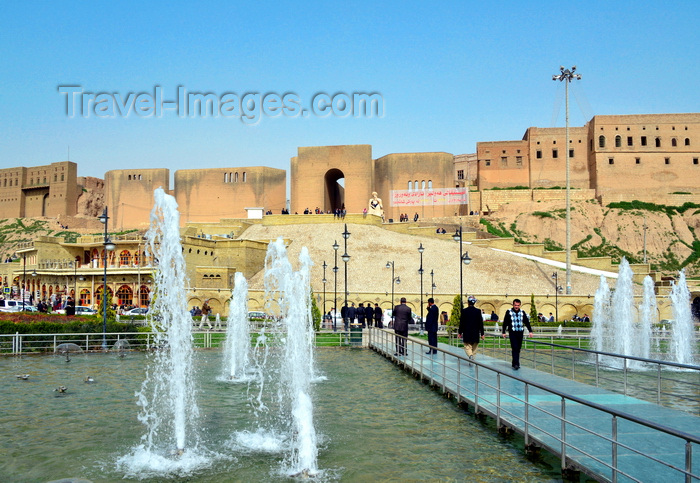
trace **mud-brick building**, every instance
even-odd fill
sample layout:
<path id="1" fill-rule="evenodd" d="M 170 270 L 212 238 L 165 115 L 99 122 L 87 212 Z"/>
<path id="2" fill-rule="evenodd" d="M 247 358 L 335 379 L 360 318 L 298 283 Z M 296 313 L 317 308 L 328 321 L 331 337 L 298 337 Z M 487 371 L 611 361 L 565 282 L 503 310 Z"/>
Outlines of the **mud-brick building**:
<path id="1" fill-rule="evenodd" d="M 39 217 L 57 217 L 63 215 L 71 216 L 76 214 L 78 197 L 81 191 L 77 174 L 77 164 L 69 161 L 63 161 L 41 166 L 8 168 L 0 169 L 0 217 L 4 218 Z"/>

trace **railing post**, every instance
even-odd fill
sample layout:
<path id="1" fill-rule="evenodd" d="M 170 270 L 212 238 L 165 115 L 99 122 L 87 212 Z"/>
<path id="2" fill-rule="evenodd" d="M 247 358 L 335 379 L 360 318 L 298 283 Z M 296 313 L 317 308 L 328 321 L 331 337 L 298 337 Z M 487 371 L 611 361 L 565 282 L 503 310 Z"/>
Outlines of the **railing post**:
<path id="1" fill-rule="evenodd" d="M 478 413 L 479 409 L 479 402 L 478 404 L 479 396 L 479 366 L 475 364 L 475 378 L 474 382 L 475 392 L 474 391 L 475 414 Z"/>
<path id="2" fill-rule="evenodd" d="M 525 398 L 524 419 L 524 423 L 525 427 L 524 432 L 524 442 L 526 449 L 529 445 L 529 384 L 525 383 Z"/>
<path id="3" fill-rule="evenodd" d="M 623 366 L 624 384 L 624 395 L 627 396 L 627 357 L 623 358 Z"/>
<path id="4" fill-rule="evenodd" d="M 497 424 L 497 428 L 500 428 L 501 426 L 500 416 L 501 412 L 500 396 L 501 394 L 501 372 L 497 373 L 497 392 L 496 397 L 497 395 L 496 406 L 496 412 L 497 416 L 496 420 Z"/>
<path id="5" fill-rule="evenodd" d="M 618 453 L 617 436 L 618 438 L 617 429 L 617 418 L 614 414 L 612 417 L 612 482 L 615 483 L 617 482 L 617 467 Z"/>
<path id="6" fill-rule="evenodd" d="M 86 349 L 85 347 L 86 352 L 89 352 L 89 334 L 86 334 L 86 339 L 85 341 L 86 345 Z"/>
<path id="7" fill-rule="evenodd" d="M 692 465 L 692 445 L 690 441 L 687 441 L 685 447 L 685 461 L 686 465 L 685 482 L 687 483 L 691 483 Z"/>
<path id="8" fill-rule="evenodd" d="M 566 414 L 566 408 L 565 399 L 563 396 L 561 399 L 561 467 L 562 471 L 566 469 Z"/>

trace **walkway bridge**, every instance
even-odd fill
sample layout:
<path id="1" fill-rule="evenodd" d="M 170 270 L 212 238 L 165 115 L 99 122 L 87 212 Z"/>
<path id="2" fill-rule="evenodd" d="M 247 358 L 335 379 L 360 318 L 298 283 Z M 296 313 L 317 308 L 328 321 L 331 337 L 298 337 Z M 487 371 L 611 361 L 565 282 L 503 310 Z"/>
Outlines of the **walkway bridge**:
<path id="1" fill-rule="evenodd" d="M 406 355 L 398 356 L 394 331 L 373 328 L 369 330 L 369 347 L 464 405 L 471 407 L 475 413 L 492 417 L 501 431 L 515 431 L 523 436 L 526 449 L 532 451 L 542 447 L 559 458 L 563 473 L 582 472 L 600 481 L 627 481 L 650 482 L 671 481 L 700 482 L 700 418 L 696 415 L 700 406 L 700 367 L 655 363 L 663 369 L 642 369 L 633 372 L 651 372 L 656 384 L 644 391 L 652 402 L 628 394 L 629 390 L 640 387 L 629 368 L 631 364 L 625 357 L 619 364 L 609 359 L 615 356 L 586 351 L 587 355 L 573 356 L 573 378 L 557 374 L 555 358 L 570 357 L 563 346 L 564 355 L 550 343 L 551 364 L 542 363 L 542 355 L 549 351 L 540 349 L 540 356 L 531 357 L 526 348 L 521 356 L 522 367 L 518 372 L 512 369 L 508 360 L 479 353 L 475 362 L 467 360 L 462 348 L 440 343 L 437 355 L 426 355 L 427 345 L 423 340 L 409 337 L 406 342 Z M 600 381 L 624 380 L 623 384 L 615 383 L 616 391 L 601 387 Z M 680 396 L 680 409 L 669 408 Z M 490 345 L 499 351 L 498 344 L 492 341 Z M 589 383 L 581 382 L 580 377 L 589 378 Z"/>

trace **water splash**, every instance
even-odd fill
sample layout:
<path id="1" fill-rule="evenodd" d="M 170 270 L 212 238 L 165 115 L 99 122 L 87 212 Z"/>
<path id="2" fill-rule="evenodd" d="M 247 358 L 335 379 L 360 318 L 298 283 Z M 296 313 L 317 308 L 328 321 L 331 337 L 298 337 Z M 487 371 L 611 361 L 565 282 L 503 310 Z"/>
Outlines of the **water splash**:
<path id="1" fill-rule="evenodd" d="M 243 439 L 249 441 L 265 441 L 266 446 L 278 445 L 289 449 L 289 455 L 284 464 L 284 472 L 288 475 L 318 475 L 317 460 L 318 454 L 316 433 L 313 421 L 313 404 L 311 394 L 311 386 L 314 375 L 314 333 L 311 315 L 310 285 L 309 281 L 311 262 L 307 248 L 302 248 L 299 259 L 299 271 L 294 271 L 290 262 L 282 238 L 269 245 L 265 263 L 266 310 L 273 316 L 259 336 L 253 351 L 254 366 L 258 375 L 250 399 L 259 426 L 251 433 L 255 437 L 237 438 L 238 444 Z"/>
<path id="2" fill-rule="evenodd" d="M 250 327 L 250 322 L 248 318 L 248 283 L 242 273 L 236 272 L 234 280 L 234 288 L 229 307 L 229 312 L 223 362 L 223 375 L 224 379 L 242 381 L 248 379 L 249 353 L 251 344 Z"/>
<path id="3" fill-rule="evenodd" d="M 643 294 L 642 301 L 639 307 L 639 342 L 640 356 L 646 358 L 652 358 L 652 346 L 653 344 L 654 354 L 658 354 L 659 350 L 659 341 L 658 337 L 654 337 L 653 328 L 658 322 L 658 311 L 655 290 L 655 285 L 653 279 L 648 275 L 644 278 L 643 285 Z"/>
<path id="4" fill-rule="evenodd" d="M 670 352 L 675 361 L 684 364 L 694 364 L 693 349 L 696 345 L 694 334 L 694 326 L 691 313 L 690 304 L 690 293 L 686 281 L 685 270 L 682 270 L 679 275 L 678 282 L 672 284 L 670 295 L 672 303 L 672 310 L 674 321 L 671 328 L 671 341 Z"/>
<path id="5" fill-rule="evenodd" d="M 600 352 L 605 350 L 605 348 L 610 346 L 610 332 L 612 328 L 610 318 L 610 289 L 605 277 L 601 275 L 599 286 L 594 297 L 593 322 L 591 333 L 592 346 L 595 350 Z"/>
<path id="6" fill-rule="evenodd" d="M 130 472 L 162 473 L 187 471 L 204 463 L 205 459 L 199 450 L 198 420 L 199 412 L 194 381 L 192 328 L 190 315 L 187 309 L 185 294 L 186 270 L 180 242 L 179 215 L 175 199 L 159 188 L 154 191 L 155 202 L 151 215 L 151 225 L 146 235 L 146 256 L 151 257 L 157 265 L 154 275 L 154 286 L 149 313 L 149 320 L 154 336 L 154 351 L 149 357 L 145 380 L 136 395 L 138 404 L 141 408 L 138 418 L 146 427 L 146 432 L 132 454 L 120 459 L 117 465 L 122 465 Z"/>

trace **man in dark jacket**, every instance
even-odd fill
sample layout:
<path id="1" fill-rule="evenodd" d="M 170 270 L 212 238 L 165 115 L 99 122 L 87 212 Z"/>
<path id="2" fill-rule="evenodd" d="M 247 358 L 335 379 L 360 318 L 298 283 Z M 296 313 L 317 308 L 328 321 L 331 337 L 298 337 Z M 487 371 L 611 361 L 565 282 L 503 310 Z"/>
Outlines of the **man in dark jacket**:
<path id="1" fill-rule="evenodd" d="M 428 299 L 428 307 L 425 324 L 425 328 L 428 334 L 428 341 L 430 348 L 427 352 L 427 354 L 437 354 L 437 346 L 438 344 L 437 339 L 439 312 L 438 307 L 434 304 L 434 300 L 432 297 Z"/>
<path id="2" fill-rule="evenodd" d="M 512 367 L 517 371 L 520 367 L 519 356 L 522 345 L 523 335 L 525 326 L 529 331 L 529 337 L 532 337 L 532 331 L 527 314 L 520 310 L 521 302 L 519 299 L 513 299 L 513 308 L 506 312 L 502 329 L 502 336 L 506 338 L 506 330 L 508 330 L 512 352 Z"/>
<path id="3" fill-rule="evenodd" d="M 395 355 L 401 356 L 406 355 L 406 338 L 408 335 L 408 327 L 412 317 L 412 311 L 406 304 L 406 298 L 402 297 L 400 300 L 400 305 L 395 306 L 393 312 L 394 324 L 394 328 L 396 335 L 396 351 Z"/>
<path id="4" fill-rule="evenodd" d="M 356 310 L 356 316 L 358 323 L 358 324 L 362 326 L 362 328 L 365 328 L 365 308 L 363 303 L 359 303 L 359 305 Z"/>
<path id="5" fill-rule="evenodd" d="M 348 307 L 347 312 L 347 317 L 345 320 L 345 330 L 347 331 L 349 328 L 349 324 L 354 324 L 355 322 L 356 314 L 356 310 L 357 310 L 354 304 L 355 303 L 351 303 L 350 307 Z"/>
<path id="6" fill-rule="evenodd" d="M 382 310 L 379 305 L 379 304 L 375 303 L 374 314 L 375 326 L 379 328 L 383 328 L 382 316 L 383 316 Z"/>
<path id="7" fill-rule="evenodd" d="M 461 310 L 460 323 L 458 333 L 462 339 L 467 357 L 471 360 L 475 358 L 476 353 L 479 342 L 484 339 L 484 330 L 483 317 L 480 310 L 475 307 L 476 300 L 473 296 L 469 296 L 467 300 L 467 306 Z"/>
<path id="8" fill-rule="evenodd" d="M 367 326 L 370 327 L 372 326 L 372 323 L 374 312 L 373 308 L 372 308 L 370 303 L 368 302 L 366 307 L 365 308 L 365 315 Z"/>

